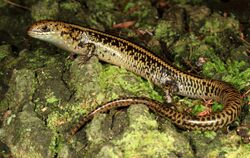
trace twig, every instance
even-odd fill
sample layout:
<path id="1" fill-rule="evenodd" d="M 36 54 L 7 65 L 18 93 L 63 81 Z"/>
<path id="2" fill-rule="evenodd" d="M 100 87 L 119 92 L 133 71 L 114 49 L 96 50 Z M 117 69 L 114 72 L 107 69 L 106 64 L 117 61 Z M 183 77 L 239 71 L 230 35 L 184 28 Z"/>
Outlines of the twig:
<path id="1" fill-rule="evenodd" d="M 21 5 L 8 0 L 4 0 L 6 3 L 11 5 L 17 7 L 27 10 L 30 10 L 30 8 L 26 7 Z"/>

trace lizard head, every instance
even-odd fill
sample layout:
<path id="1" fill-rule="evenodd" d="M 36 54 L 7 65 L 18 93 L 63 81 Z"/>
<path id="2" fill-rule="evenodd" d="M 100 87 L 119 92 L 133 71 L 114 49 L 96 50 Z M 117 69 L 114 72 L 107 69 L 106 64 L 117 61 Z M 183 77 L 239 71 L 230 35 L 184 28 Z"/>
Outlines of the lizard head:
<path id="1" fill-rule="evenodd" d="M 55 37 L 59 35 L 58 27 L 60 23 L 60 22 L 48 20 L 44 20 L 36 22 L 29 27 L 27 33 L 30 36 L 38 39 L 47 41 L 48 40 L 52 37 Z"/>
<path id="2" fill-rule="evenodd" d="M 72 31 L 77 29 L 74 29 L 73 25 L 66 23 L 57 21 L 49 20 L 44 20 L 36 22 L 29 27 L 27 31 L 27 34 L 31 37 L 42 40 L 55 45 L 61 48 L 65 49 L 69 51 L 74 51 L 75 47 L 75 45 L 78 43 L 73 39 L 77 39 L 79 34 L 78 31 Z"/>

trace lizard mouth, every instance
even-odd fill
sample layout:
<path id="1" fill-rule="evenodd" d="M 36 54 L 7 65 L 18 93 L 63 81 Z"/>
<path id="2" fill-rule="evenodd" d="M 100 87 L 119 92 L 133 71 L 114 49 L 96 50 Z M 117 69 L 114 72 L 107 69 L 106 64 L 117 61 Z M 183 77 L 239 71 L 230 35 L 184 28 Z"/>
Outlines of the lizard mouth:
<path id="1" fill-rule="evenodd" d="M 42 34 L 42 31 L 38 29 L 35 29 L 33 25 L 29 27 L 27 31 L 27 34 L 30 36 L 35 38 L 37 35 Z"/>

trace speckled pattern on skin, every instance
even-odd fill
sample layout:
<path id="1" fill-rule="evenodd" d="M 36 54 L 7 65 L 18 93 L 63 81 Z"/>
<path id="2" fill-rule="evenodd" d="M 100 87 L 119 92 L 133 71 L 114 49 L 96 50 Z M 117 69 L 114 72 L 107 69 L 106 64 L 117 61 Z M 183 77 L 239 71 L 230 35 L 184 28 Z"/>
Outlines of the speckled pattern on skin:
<path id="1" fill-rule="evenodd" d="M 80 126 L 92 118 L 95 113 L 100 112 L 104 112 L 111 109 L 111 108 L 118 107 L 128 106 L 132 104 L 145 104 L 152 110 L 160 114 L 169 118 L 175 124 L 185 129 L 194 130 L 216 130 L 228 125 L 238 117 L 241 111 L 242 100 L 238 91 L 230 85 L 221 81 L 206 79 L 181 71 L 162 60 L 146 49 L 130 42 L 122 38 L 110 35 L 100 31 L 57 21 L 40 21 L 33 24 L 28 30 L 28 34 L 32 37 L 52 43 L 59 47 L 74 53 L 86 56 L 89 52 L 86 47 L 92 46 L 93 55 L 96 55 L 100 60 L 119 66 L 123 67 L 149 80 L 161 88 L 167 93 L 173 93 L 179 95 L 186 96 L 194 98 L 213 99 L 224 104 L 224 109 L 220 112 L 214 113 L 210 115 L 199 117 L 194 117 L 169 108 L 156 101 L 144 98 L 122 98 L 105 104 L 98 108 L 82 119 L 78 125 L 73 129 L 72 134 L 77 131 Z"/>

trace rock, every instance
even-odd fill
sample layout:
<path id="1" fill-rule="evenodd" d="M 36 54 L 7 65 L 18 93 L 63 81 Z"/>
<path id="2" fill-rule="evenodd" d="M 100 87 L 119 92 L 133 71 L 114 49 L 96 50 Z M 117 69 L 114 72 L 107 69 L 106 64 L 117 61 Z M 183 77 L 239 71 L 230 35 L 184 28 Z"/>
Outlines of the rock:
<path id="1" fill-rule="evenodd" d="M 13 156 L 17 158 L 30 157 L 42 158 L 47 157 L 53 157 L 53 153 L 50 148 L 51 148 L 51 143 L 53 135 L 52 134 L 50 130 L 46 127 L 44 122 L 37 117 L 35 113 L 25 111 L 23 112 L 18 113 L 17 117 L 12 120 L 9 126 L 5 126 L 3 134 L 7 145 L 11 148 L 11 152 Z"/>
<path id="2" fill-rule="evenodd" d="M 82 154 L 83 157 L 108 157 L 157 157 L 192 157 L 194 156 L 190 145 L 187 139 L 175 130 L 171 124 L 167 125 L 167 123 L 163 132 L 158 130 L 159 126 L 153 115 L 149 113 L 149 109 L 144 105 L 132 105 L 132 106 L 128 108 L 127 116 L 128 114 L 129 123 L 128 127 L 124 127 L 124 132 L 118 134 L 111 137 L 106 134 L 106 130 L 110 130 L 112 124 L 109 124 L 109 128 L 102 128 L 105 123 L 103 115 L 99 115 L 86 127 L 87 138 L 90 144 L 85 150 Z"/>
<path id="3" fill-rule="evenodd" d="M 0 111 L 4 110 L 5 109 L 10 109 L 16 112 L 21 110 L 25 104 L 29 103 L 32 99 L 32 96 L 34 92 L 36 87 L 36 83 L 34 71 L 26 69 L 21 69 L 23 70 L 14 70 L 9 84 L 10 86 L 6 95 L 5 99 L 0 102 Z"/>

